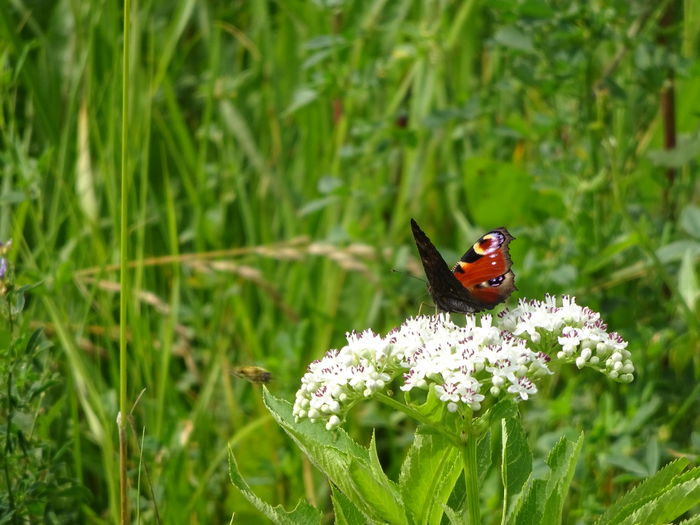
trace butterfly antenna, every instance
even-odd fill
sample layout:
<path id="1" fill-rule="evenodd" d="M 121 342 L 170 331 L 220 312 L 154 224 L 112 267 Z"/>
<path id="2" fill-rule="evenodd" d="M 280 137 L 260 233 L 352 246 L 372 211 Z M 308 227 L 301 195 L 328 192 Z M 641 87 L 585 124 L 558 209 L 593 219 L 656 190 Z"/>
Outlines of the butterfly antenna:
<path id="1" fill-rule="evenodd" d="M 393 267 L 392 272 L 402 274 L 408 277 L 413 278 L 425 283 L 426 281 L 423 279 L 417 276 L 413 275 L 408 272 L 404 270 L 400 270 Z"/>

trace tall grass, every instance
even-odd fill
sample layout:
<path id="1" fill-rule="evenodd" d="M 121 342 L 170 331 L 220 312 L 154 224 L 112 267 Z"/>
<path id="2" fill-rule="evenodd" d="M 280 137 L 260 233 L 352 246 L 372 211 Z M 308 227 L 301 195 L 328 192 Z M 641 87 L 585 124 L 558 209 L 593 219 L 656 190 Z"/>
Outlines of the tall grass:
<path id="1" fill-rule="evenodd" d="M 345 331 L 369 327 L 383 332 L 429 300 L 423 284 L 391 269 L 420 273 L 407 222 L 414 215 L 447 257 L 453 260 L 485 229 L 506 224 L 518 239 L 511 245 L 520 298 L 565 291 L 601 311 L 630 341 L 641 373 L 633 385 L 605 391 L 596 377 L 574 377 L 549 387 L 559 403 L 527 410 L 526 422 L 544 438 L 583 427 L 590 437 L 577 486 L 580 499 L 614 500 L 628 482 L 654 470 L 675 453 L 697 454 L 698 306 L 697 296 L 698 228 L 698 13 L 691 2 L 524 2 L 488 4 L 476 2 L 135 2 L 133 14 L 128 180 L 129 304 L 126 324 L 128 401 L 134 404 L 129 464 L 131 505 L 145 523 L 153 521 L 156 507 L 162 522 L 226 523 L 234 510 L 241 524 L 258 518 L 228 482 L 224 455 L 230 443 L 251 486 L 267 500 L 287 504 L 304 495 L 324 503 L 329 487 L 307 467 L 261 406 L 258 388 L 234 378 L 229 371 L 236 364 L 261 364 L 274 373 L 273 391 L 290 399 L 308 362 L 342 341 Z M 42 281 L 24 317 L 42 328 L 53 346 L 43 365 L 59 371 L 63 379 L 37 409 L 41 439 L 67 449 L 61 460 L 92 496 L 80 503 L 87 522 L 115 522 L 119 511 L 117 462 L 119 249 L 122 4 L 58 2 L 50 6 L 18 0 L 0 11 L 2 201 L 0 237 L 15 239 L 18 274 L 24 282 Z M 376 426 L 384 462 L 396 466 L 411 430 L 374 409 L 357 414 L 353 429 L 360 440 Z M 677 151 L 664 152 L 660 94 L 672 70 L 675 80 Z M 667 8 L 673 11 L 672 23 L 663 30 L 661 21 Z M 601 509 L 590 508 L 582 523 Z"/>

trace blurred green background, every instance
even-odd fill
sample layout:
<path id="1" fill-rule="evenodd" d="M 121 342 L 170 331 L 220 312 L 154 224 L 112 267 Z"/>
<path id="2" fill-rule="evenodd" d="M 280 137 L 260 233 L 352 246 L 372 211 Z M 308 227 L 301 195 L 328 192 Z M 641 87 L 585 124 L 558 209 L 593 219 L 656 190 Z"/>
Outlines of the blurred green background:
<path id="1" fill-rule="evenodd" d="M 144 522 L 183 523 L 228 523 L 233 511 L 239 524 L 264 522 L 228 481 L 226 456 L 229 443 L 249 484 L 265 500 L 290 507 L 302 496 L 328 511 L 328 486 L 266 414 L 258 387 L 231 375 L 233 365 L 262 365 L 273 373 L 272 392 L 291 401 L 307 363 L 343 343 L 346 331 L 370 328 L 383 333 L 410 315 L 433 310 L 424 284 L 406 274 L 423 277 L 408 223 L 414 216 L 451 264 L 487 229 L 506 225 L 517 239 L 510 245 L 518 289 L 510 301 L 566 292 L 597 311 L 628 340 L 638 372 L 632 385 L 611 384 L 597 374 L 565 369 L 521 410 L 535 450 L 545 451 L 560 435 L 586 431 L 586 445 L 570 498 L 569 523 L 588 523 L 627 488 L 679 454 L 695 458 L 700 451 L 698 389 L 700 370 L 698 263 L 700 259 L 700 2 L 623 0 L 411 1 L 142 1 L 133 2 L 128 221 L 133 289 L 129 291 L 129 400 L 134 403 L 129 465 L 131 506 Z M 0 153 L 1 157 L 0 238 L 13 238 L 18 284 L 43 282 L 29 294 L 21 329 L 43 328 L 45 343 L 30 359 L 3 360 L 2 420 L 14 404 L 13 426 L 3 425 L 2 506 L 31 521 L 109 523 L 118 519 L 117 465 L 119 247 L 122 3 L 10 0 L 0 10 Z M 364 444 L 376 427 L 382 462 L 395 473 L 412 433 L 411 423 L 369 404 L 357 408 L 346 428 Z"/>

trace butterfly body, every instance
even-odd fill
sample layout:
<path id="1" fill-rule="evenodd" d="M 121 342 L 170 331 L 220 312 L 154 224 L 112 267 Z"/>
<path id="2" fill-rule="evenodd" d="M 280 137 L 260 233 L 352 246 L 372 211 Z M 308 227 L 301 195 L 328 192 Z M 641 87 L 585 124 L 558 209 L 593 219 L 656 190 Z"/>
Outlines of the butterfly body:
<path id="1" fill-rule="evenodd" d="M 473 313 L 492 308 L 505 301 L 516 288 L 514 282 L 514 274 L 511 269 L 512 264 L 507 246 L 513 238 L 506 228 L 497 228 L 488 232 L 478 239 L 454 266 L 451 270 L 445 261 L 427 236 L 411 218 L 412 231 L 428 281 L 428 289 L 438 309 L 448 312 L 463 313 Z"/>

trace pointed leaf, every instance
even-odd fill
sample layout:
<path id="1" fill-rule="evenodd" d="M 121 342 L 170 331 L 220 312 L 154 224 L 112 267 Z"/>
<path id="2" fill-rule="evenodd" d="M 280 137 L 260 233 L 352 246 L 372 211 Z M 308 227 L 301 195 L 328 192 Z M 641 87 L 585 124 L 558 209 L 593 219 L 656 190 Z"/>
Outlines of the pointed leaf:
<path id="1" fill-rule="evenodd" d="M 700 478 L 696 478 L 671 488 L 653 500 L 649 502 L 621 522 L 621 525 L 632 525 L 639 524 L 652 525 L 669 523 L 683 514 L 689 509 L 696 505 L 700 504 Z"/>
<path id="2" fill-rule="evenodd" d="M 652 499 L 664 491 L 685 468 L 688 464 L 688 460 L 684 458 L 680 458 L 666 466 L 655 474 L 644 481 L 628 492 L 614 503 L 600 518 L 596 523 L 598 525 L 610 525 L 619 523 L 643 504 Z"/>
<path id="3" fill-rule="evenodd" d="M 535 51 L 531 37 L 524 33 L 514 26 L 504 26 L 497 30 L 493 38 L 497 43 L 509 48 L 528 53 L 534 53 Z"/>
<path id="4" fill-rule="evenodd" d="M 364 515 L 346 496 L 333 485 L 331 484 L 332 493 L 331 494 L 331 499 L 334 511 L 336 525 L 353 525 L 359 523 L 363 523 L 368 521 L 368 517 Z"/>
<path id="5" fill-rule="evenodd" d="M 477 419 L 475 424 L 477 427 L 482 426 L 486 426 L 491 429 L 482 437 L 477 446 L 477 457 L 479 477 L 479 483 L 483 482 L 492 464 L 497 463 L 501 455 L 501 419 L 514 418 L 518 417 L 518 410 L 517 405 L 512 399 L 505 399 L 500 401 L 489 409 L 485 414 Z"/>
<path id="6" fill-rule="evenodd" d="M 456 481 L 459 477 L 463 468 L 458 449 L 449 442 L 445 437 L 438 434 L 427 433 L 420 426 L 415 435 L 414 440 L 402 465 L 399 480 L 399 486 L 403 500 L 414 523 L 418 524 L 427 523 L 439 523 L 440 517 L 443 513 L 443 506 L 448 500 Z"/>
<path id="7" fill-rule="evenodd" d="M 452 525 L 462 525 L 464 521 L 464 517 L 459 515 L 454 509 L 446 505 L 444 511 L 446 518 L 447 516 L 448 522 Z"/>
<path id="8" fill-rule="evenodd" d="M 543 513 L 543 505 L 546 495 L 546 480 L 538 479 L 531 479 L 526 486 L 525 490 L 521 493 L 521 497 L 517 501 L 510 519 L 508 521 L 509 524 L 518 525 L 528 525 L 538 523 Z"/>
<path id="9" fill-rule="evenodd" d="M 681 211 L 679 222 L 680 226 L 690 235 L 700 240 L 700 207 L 692 205 L 688 205 Z"/>
<path id="10" fill-rule="evenodd" d="M 542 525 L 557 525 L 561 523 L 564 502 L 575 470 L 576 465 L 583 443 L 583 434 L 582 432 L 576 442 L 572 442 L 565 438 L 560 439 L 551 451 L 546 461 L 551 471 L 546 487 L 546 501 L 541 521 Z"/>
<path id="11" fill-rule="evenodd" d="M 532 469 L 532 457 L 524 431 L 518 418 L 502 419 L 502 481 L 504 489 L 504 498 L 503 502 L 505 515 L 509 515 L 512 511 L 511 507 L 514 497 L 520 492 Z"/>
<path id="12" fill-rule="evenodd" d="M 275 524 L 290 525 L 309 525 L 322 523 L 322 515 L 320 511 L 301 499 L 293 511 L 287 511 L 280 505 L 273 507 L 256 496 L 245 481 L 239 470 L 232 450 L 229 448 L 229 473 L 232 484 L 238 488 L 251 505 L 263 514 Z"/>
<path id="13" fill-rule="evenodd" d="M 679 293 L 690 310 L 694 310 L 697 300 L 700 295 L 700 287 L 696 273 L 694 257 L 689 249 L 684 254 L 679 271 L 678 278 L 678 283 Z"/>
<path id="14" fill-rule="evenodd" d="M 697 515 L 681 522 L 677 525 L 700 525 L 700 514 Z"/>
<path id="15" fill-rule="evenodd" d="M 292 413 L 292 407 L 289 402 L 275 398 L 267 389 L 263 387 L 263 399 L 266 406 L 276 421 L 290 436 L 316 467 L 327 476 L 346 497 L 363 512 L 375 520 L 398 524 L 406 523 L 406 517 L 397 486 L 386 477 L 377 461 L 373 462 L 369 450 L 356 443 L 341 428 L 330 432 L 321 424 L 313 423 L 306 419 L 296 422 Z"/>
<path id="16" fill-rule="evenodd" d="M 382 477 L 377 477 L 374 471 L 365 464 L 353 460 L 345 474 L 353 483 L 354 494 L 346 493 L 347 496 L 365 513 L 376 519 L 394 524 L 408 523 L 402 501 L 397 487 L 382 473 Z"/>

